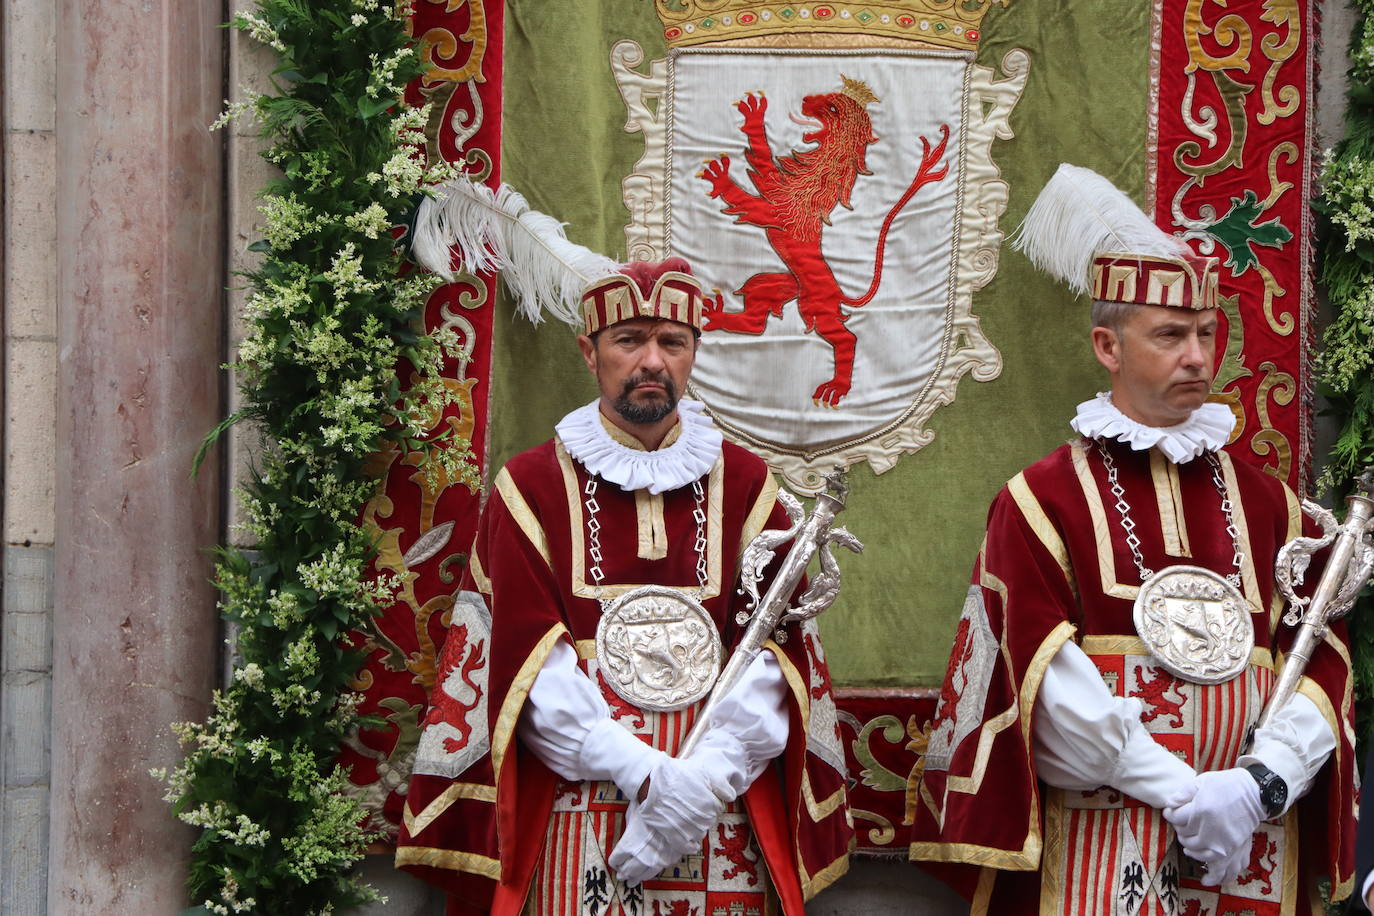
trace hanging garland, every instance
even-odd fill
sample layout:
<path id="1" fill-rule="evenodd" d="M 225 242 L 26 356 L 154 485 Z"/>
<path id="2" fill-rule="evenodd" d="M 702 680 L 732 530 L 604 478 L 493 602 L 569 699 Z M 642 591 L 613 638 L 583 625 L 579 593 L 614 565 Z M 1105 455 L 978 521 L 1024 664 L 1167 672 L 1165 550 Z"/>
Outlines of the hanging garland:
<path id="1" fill-rule="evenodd" d="M 236 118 L 256 118 L 270 147 L 262 154 L 282 172 L 261 194 L 261 266 L 246 275 L 251 288 L 236 370 L 245 406 L 208 435 L 203 451 L 237 420 L 255 422 L 268 442 L 241 497 L 255 551 L 221 548 L 215 574 L 223 617 L 239 627 L 237 668 L 206 721 L 175 726 L 187 756 L 173 771 L 156 771 L 180 820 L 198 828 L 188 882 L 195 912 L 320 914 L 375 899 L 375 892 L 348 874 L 375 836 L 335 763 L 342 737 L 357 721 L 357 695 L 346 689 L 363 656 L 340 645 L 340 634 L 366 626 L 393 597 L 394 581 L 367 576 L 373 543 L 355 520 L 379 484 L 363 470 L 369 455 L 389 441 L 426 452 L 429 472 L 470 483 L 475 477 L 467 442 L 428 436 L 428 418 L 452 401 L 439 376 L 445 358 L 457 355 L 459 343 L 452 331 L 425 335 L 422 322 L 425 301 L 442 280 L 427 272 L 406 270 L 393 233 L 428 185 L 453 176 L 449 165 L 423 161 L 426 108 L 408 109 L 399 101 L 404 88 L 421 70 L 405 28 L 409 5 L 380 0 L 259 0 L 255 12 L 239 12 L 229 24 L 278 52 L 273 91 L 229 106 L 216 128 Z M 420 381 L 401 390 L 413 367 Z"/>
<path id="2" fill-rule="evenodd" d="M 1360 17 L 1351 42 L 1346 137 L 1325 155 L 1321 179 L 1323 195 L 1313 204 L 1326 220 L 1320 270 L 1334 314 L 1318 363 L 1318 376 L 1341 428 L 1321 482 L 1340 496 L 1349 491 L 1354 477 L 1374 462 L 1374 0 L 1354 0 Z M 1355 607 L 1350 629 L 1355 673 L 1358 732 L 1364 736 L 1374 714 L 1374 601 L 1367 592 Z"/>

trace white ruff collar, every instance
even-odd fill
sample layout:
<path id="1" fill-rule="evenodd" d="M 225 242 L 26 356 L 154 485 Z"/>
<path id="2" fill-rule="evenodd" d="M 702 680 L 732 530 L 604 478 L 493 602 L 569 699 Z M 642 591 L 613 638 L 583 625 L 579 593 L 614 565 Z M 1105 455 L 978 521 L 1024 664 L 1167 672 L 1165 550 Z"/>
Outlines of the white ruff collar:
<path id="1" fill-rule="evenodd" d="M 1120 440 L 1139 452 L 1156 445 L 1164 455 L 1176 464 L 1185 463 L 1207 451 L 1217 451 L 1228 442 L 1235 423 L 1234 413 L 1222 403 L 1204 403 L 1183 422 L 1169 427 L 1150 427 L 1128 417 L 1113 405 L 1109 393 L 1101 392 L 1094 399 L 1078 404 L 1076 415 L 1070 424 L 1081 436 Z"/>
<path id="2" fill-rule="evenodd" d="M 556 431 L 568 453 L 590 472 L 629 491 L 648 489 L 651 494 L 658 494 L 690 484 L 711 470 L 721 453 L 723 436 L 703 412 L 705 405 L 701 402 L 684 398 L 677 403 L 680 433 L 670 445 L 651 451 L 629 447 L 615 440 L 602 423 L 598 400 L 570 412 L 556 426 Z"/>

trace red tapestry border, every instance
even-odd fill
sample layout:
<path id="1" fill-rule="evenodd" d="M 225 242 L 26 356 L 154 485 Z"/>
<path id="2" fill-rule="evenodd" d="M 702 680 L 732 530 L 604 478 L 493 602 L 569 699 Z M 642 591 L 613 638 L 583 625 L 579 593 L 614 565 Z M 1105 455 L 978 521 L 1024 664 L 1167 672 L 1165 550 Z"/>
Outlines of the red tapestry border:
<path id="1" fill-rule="evenodd" d="M 1155 0 L 1155 70 L 1150 107 L 1156 112 L 1147 185 L 1156 223 L 1188 240 L 1198 252 L 1222 257 L 1220 289 L 1228 332 L 1218 359 L 1217 399 L 1229 404 L 1240 422 L 1229 451 L 1237 458 L 1257 464 L 1303 493 L 1310 477 L 1311 382 L 1308 356 L 1313 341 L 1312 216 L 1308 204 L 1312 189 L 1312 101 L 1315 76 L 1316 4 L 1303 0 L 1282 6 L 1253 0 L 1221 6 L 1177 0 Z"/>
<path id="2" fill-rule="evenodd" d="M 435 677 L 435 657 L 442 644 L 455 589 L 474 538 L 482 493 L 420 467 L 420 454 L 394 450 L 373 456 L 373 472 L 386 477 L 383 488 L 364 510 L 362 523 L 374 528 L 379 539 L 374 569 L 393 572 L 403 584 L 396 600 L 377 620 L 370 633 L 350 633 L 351 644 L 366 648 L 370 655 L 354 686 L 362 696 L 359 713 L 386 721 L 383 728 L 360 730 L 347 740 L 339 761 L 350 769 L 350 780 L 372 811 L 382 813 L 378 823 L 395 835 L 424 711 Z M 503 0 L 418 0 L 414 6 L 410 32 L 418 39 L 428 73 L 407 88 L 406 102 L 413 106 L 432 104 L 426 153 L 460 165 L 470 176 L 494 186 L 500 181 L 503 21 Z M 445 365 L 444 377 L 457 402 L 430 418 L 431 435 L 451 431 L 468 442 L 483 471 L 486 459 L 495 275 L 460 274 L 457 280 L 436 290 L 426 305 L 425 329 L 451 328 L 458 336 L 465 354 Z"/>

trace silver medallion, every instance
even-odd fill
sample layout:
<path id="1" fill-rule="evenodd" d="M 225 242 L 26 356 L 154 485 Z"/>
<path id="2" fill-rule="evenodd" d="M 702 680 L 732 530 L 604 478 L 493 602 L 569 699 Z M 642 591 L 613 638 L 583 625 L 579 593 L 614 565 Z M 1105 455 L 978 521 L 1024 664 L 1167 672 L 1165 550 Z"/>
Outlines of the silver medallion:
<path id="1" fill-rule="evenodd" d="M 1156 660 L 1173 675 L 1194 683 L 1217 684 L 1230 680 L 1246 668 L 1254 645 L 1254 632 L 1250 612 L 1241 592 L 1222 575 L 1200 567 L 1179 565 L 1168 567 L 1150 576 L 1142 585 L 1134 605 L 1133 618 L 1136 631 Z"/>
<path id="2" fill-rule="evenodd" d="M 662 586 L 648 585 L 631 590 L 606 606 L 597 627 L 596 646 L 599 667 L 616 694 L 640 709 L 663 712 L 682 709 L 706 696 L 719 674 L 723 653 L 722 641 L 713 620 L 700 601 L 681 590 Z"/>

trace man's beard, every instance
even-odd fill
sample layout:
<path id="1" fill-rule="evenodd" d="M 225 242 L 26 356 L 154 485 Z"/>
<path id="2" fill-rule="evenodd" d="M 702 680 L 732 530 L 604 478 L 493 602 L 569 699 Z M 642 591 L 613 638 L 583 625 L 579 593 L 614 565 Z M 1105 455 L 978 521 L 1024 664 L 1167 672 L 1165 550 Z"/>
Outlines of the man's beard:
<path id="1" fill-rule="evenodd" d="M 675 410 L 679 399 L 675 386 L 671 378 L 665 373 L 657 374 L 645 373 L 631 377 L 625 382 L 621 394 L 613 404 L 614 409 L 626 420 L 635 424 L 653 424 L 663 419 Z M 642 404 L 633 402 L 630 398 L 631 393 L 637 386 L 647 382 L 657 382 L 664 387 L 664 398 L 654 399 Z"/>

